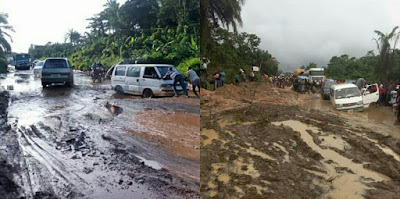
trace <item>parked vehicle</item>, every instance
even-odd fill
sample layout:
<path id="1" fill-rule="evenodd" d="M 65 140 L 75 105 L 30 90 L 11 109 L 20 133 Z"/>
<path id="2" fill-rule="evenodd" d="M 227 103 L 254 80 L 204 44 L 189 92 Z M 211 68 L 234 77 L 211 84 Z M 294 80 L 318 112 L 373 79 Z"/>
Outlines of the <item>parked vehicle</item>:
<path id="1" fill-rule="evenodd" d="M 336 84 L 331 86 L 330 97 L 331 102 L 334 107 L 338 110 L 347 110 L 351 109 L 355 110 L 360 111 L 364 110 L 364 108 L 368 108 L 371 103 L 376 103 L 379 98 L 379 89 L 373 90 L 373 85 L 370 85 L 362 92 L 361 92 L 356 85 L 352 84 Z M 373 84 L 377 88 L 377 84 Z"/>
<path id="2" fill-rule="evenodd" d="M 35 66 L 37 62 L 38 63 L 40 60 L 34 60 L 31 64 L 31 65 L 32 70 Z"/>
<path id="3" fill-rule="evenodd" d="M 305 71 L 302 75 L 303 76 L 305 76 L 309 77 L 311 81 L 324 81 L 326 79 L 324 71 L 324 68 L 310 68 L 310 69 Z"/>
<path id="4" fill-rule="evenodd" d="M 177 70 L 173 65 L 159 64 L 120 64 L 116 65 L 112 73 L 111 82 L 112 88 L 116 91 L 120 93 L 124 93 L 138 95 L 142 95 L 143 97 L 162 96 L 173 96 L 174 94 L 172 86 L 173 86 L 173 80 L 169 78 L 167 79 L 162 79 L 171 66 L 176 72 Z M 177 90 L 181 92 L 182 88 L 178 83 Z"/>
<path id="5" fill-rule="evenodd" d="M 321 97 L 325 100 L 329 100 L 330 98 L 330 88 L 333 84 L 334 85 L 338 83 L 336 81 L 331 79 L 328 79 L 324 81 L 321 87 Z"/>
<path id="6" fill-rule="evenodd" d="M 42 86 L 45 87 L 53 83 L 63 83 L 67 86 L 72 87 L 74 82 L 74 78 L 72 65 L 69 62 L 67 58 L 50 58 L 46 59 L 42 68 L 42 73 L 41 78 Z"/>
<path id="7" fill-rule="evenodd" d="M 33 69 L 34 77 L 41 77 L 42 68 L 44 64 L 44 61 L 40 61 L 36 62 Z"/>
<path id="8" fill-rule="evenodd" d="M 31 67 L 30 58 L 29 54 L 22 53 L 20 54 L 16 54 L 14 58 L 15 62 L 15 69 L 18 70 L 29 70 Z"/>

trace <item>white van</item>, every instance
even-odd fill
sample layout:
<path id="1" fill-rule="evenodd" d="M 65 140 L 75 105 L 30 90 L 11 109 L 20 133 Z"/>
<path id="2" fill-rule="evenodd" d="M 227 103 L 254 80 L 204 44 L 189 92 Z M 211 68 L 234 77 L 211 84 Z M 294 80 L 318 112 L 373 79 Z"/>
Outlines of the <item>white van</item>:
<path id="1" fill-rule="evenodd" d="M 379 90 L 377 84 L 369 85 L 360 92 L 360 91 L 356 85 L 349 83 L 345 84 L 340 84 L 332 85 L 330 89 L 330 100 L 333 106 L 338 110 L 347 110 L 352 109 L 356 110 L 361 111 L 365 108 L 368 108 L 371 103 L 376 103 L 379 98 Z M 374 87 L 375 85 L 375 89 L 371 89 Z"/>
<path id="2" fill-rule="evenodd" d="M 117 64 L 112 72 L 111 81 L 111 85 L 114 90 L 120 93 L 124 93 L 136 95 L 142 95 L 143 97 L 162 96 L 174 96 L 173 85 L 173 80 L 169 78 L 170 79 L 162 79 L 165 75 L 168 69 L 172 67 L 174 71 L 178 71 L 173 65 L 161 64 Z M 178 92 L 182 92 L 182 87 L 178 84 L 177 88 Z"/>

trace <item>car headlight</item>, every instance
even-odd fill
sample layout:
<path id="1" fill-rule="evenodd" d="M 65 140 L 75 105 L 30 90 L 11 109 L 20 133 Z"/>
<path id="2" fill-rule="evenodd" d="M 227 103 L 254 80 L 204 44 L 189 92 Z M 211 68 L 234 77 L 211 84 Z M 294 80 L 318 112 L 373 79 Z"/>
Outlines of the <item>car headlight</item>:
<path id="1" fill-rule="evenodd" d="M 357 105 L 362 105 L 363 103 L 362 99 L 361 101 L 359 101 L 358 100 Z"/>

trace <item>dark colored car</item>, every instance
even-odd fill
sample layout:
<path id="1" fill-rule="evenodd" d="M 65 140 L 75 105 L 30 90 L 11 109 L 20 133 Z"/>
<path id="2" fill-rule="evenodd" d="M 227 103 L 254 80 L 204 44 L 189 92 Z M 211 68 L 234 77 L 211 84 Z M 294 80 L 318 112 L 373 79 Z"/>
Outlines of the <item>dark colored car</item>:
<path id="1" fill-rule="evenodd" d="M 74 83 L 74 78 L 72 65 L 69 63 L 68 59 L 64 58 L 49 58 L 47 59 L 46 59 L 42 69 L 42 75 L 41 80 L 43 88 L 44 87 L 53 83 L 63 83 L 67 86 L 72 87 Z"/>
<path id="2" fill-rule="evenodd" d="M 337 84 L 336 80 L 328 79 L 324 81 L 322 86 L 321 87 L 321 95 L 323 99 L 328 100 L 330 99 L 330 87 L 335 84 Z"/>

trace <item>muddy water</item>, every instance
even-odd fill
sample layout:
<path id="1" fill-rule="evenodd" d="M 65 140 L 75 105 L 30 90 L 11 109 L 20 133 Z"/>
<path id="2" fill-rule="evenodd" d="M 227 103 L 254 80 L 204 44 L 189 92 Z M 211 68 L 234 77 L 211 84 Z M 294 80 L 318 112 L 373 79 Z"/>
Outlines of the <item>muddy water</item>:
<path id="1" fill-rule="evenodd" d="M 307 143 L 307 145 L 320 154 L 321 154 L 324 159 L 321 163 L 327 172 L 327 174 L 322 173 L 318 175 L 325 177 L 327 181 L 328 180 L 332 180 L 333 191 L 329 192 L 329 196 L 334 199 L 347 198 L 355 198 L 353 199 L 363 198 L 363 195 L 368 188 L 364 183 L 373 181 L 375 182 L 392 180 L 390 178 L 384 175 L 364 168 L 362 164 L 358 164 L 334 151 L 330 149 L 323 149 L 314 142 L 312 136 L 306 130 L 310 130 L 317 133 L 319 129 L 309 125 L 304 124 L 298 121 L 290 120 L 289 121 L 279 122 L 274 122 L 273 125 L 282 125 L 287 126 L 300 133 L 303 141 Z M 336 167 L 344 167 L 349 169 L 353 172 L 339 173 L 336 171 Z M 330 160 L 334 161 L 335 165 L 327 163 L 326 160 Z"/>
<path id="2" fill-rule="evenodd" d="M 323 112 L 331 113 L 345 118 L 349 120 L 348 125 L 354 127 L 364 127 L 374 129 L 379 133 L 386 135 L 390 135 L 396 138 L 400 138 L 400 128 L 394 125 L 396 117 L 391 107 L 381 106 L 376 107 L 372 106 L 368 108 L 365 108 L 363 112 L 345 111 L 338 111 L 333 108 L 329 100 L 323 100 L 319 94 L 313 94 L 308 97 L 312 98 L 301 105 L 308 110 L 313 109 L 319 110 Z"/>
<path id="3" fill-rule="evenodd" d="M 97 83 L 91 83 L 90 78 L 79 72 L 75 73 L 75 86 L 71 88 L 57 85 L 43 89 L 39 79 L 33 78 L 32 71 L 16 71 L 0 77 L 0 86 L 6 89 L 8 85 L 12 85 L 11 96 L 8 119 L 13 134 L 18 135 L 15 144 L 11 138 L 1 137 L 1 142 L 8 143 L 13 149 L 2 150 L 1 156 L 6 154 L 16 168 L 22 168 L 16 174 L 16 183 L 22 187 L 21 194 L 28 198 L 43 193 L 56 197 L 63 198 L 160 198 L 165 194 L 179 198 L 196 198 L 198 187 L 195 182 L 199 175 L 199 162 L 191 160 L 172 150 L 168 151 L 156 141 L 144 136 L 132 136 L 126 128 L 138 132 L 155 132 L 169 141 L 168 145 L 172 146 L 180 141 L 180 145 L 195 150 L 191 145 L 199 144 L 199 135 L 195 138 L 186 135 L 187 128 L 186 123 L 169 123 L 151 122 L 154 115 L 160 115 L 164 118 L 173 115 L 177 121 L 199 119 L 199 115 L 194 113 L 199 112 L 199 106 L 196 107 L 193 99 L 185 99 L 193 102 L 185 103 L 178 103 L 161 98 L 156 100 L 150 100 L 139 98 L 114 98 L 114 91 L 110 90 L 109 82 Z M 173 129 L 178 136 L 170 139 L 169 134 L 165 133 L 164 129 Z M 197 124 L 197 130 L 200 122 L 193 122 L 191 129 Z M 140 124 L 138 117 L 146 123 Z M 175 170 L 180 175 L 173 175 Z M 142 112 L 150 112 L 147 114 L 139 114 Z M 148 125 L 147 131 L 142 131 Z M 158 128 L 153 129 L 150 124 Z M 170 128 L 175 124 L 177 128 Z M 157 114 L 162 111 L 166 114 Z"/>

